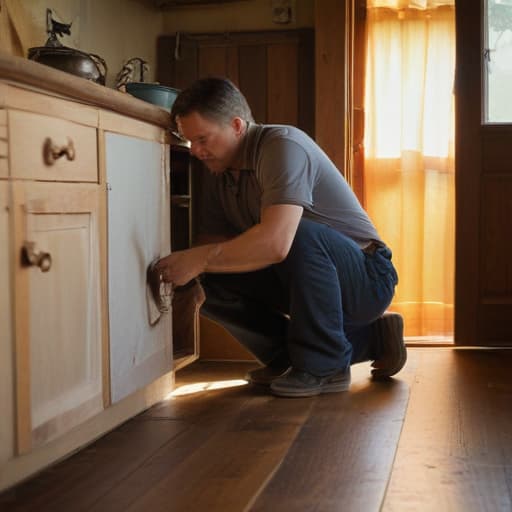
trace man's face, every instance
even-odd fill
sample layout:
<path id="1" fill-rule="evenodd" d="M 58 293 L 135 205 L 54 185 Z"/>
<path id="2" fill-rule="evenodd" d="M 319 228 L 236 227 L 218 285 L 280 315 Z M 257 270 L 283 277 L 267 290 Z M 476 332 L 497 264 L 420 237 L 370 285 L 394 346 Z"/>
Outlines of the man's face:
<path id="1" fill-rule="evenodd" d="M 210 171 L 215 174 L 220 174 L 235 163 L 239 145 L 243 132 L 244 122 L 238 117 L 233 118 L 230 124 L 225 125 L 206 118 L 195 112 L 182 116 L 177 116 L 176 120 L 178 128 L 180 134 L 191 143 L 191 153 L 205 164 Z"/>

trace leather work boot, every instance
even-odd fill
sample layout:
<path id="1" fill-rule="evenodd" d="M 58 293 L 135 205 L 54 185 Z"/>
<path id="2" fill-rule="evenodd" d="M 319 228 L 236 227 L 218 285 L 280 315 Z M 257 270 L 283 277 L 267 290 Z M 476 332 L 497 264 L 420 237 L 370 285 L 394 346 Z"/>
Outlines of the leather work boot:
<path id="1" fill-rule="evenodd" d="M 402 317 L 399 313 L 387 312 L 374 323 L 374 333 L 380 348 L 380 356 L 372 364 L 373 369 L 371 373 L 374 379 L 386 379 L 398 373 L 405 365 L 407 358 L 407 352 L 403 336 L 403 330 L 404 326 Z"/>
<path id="2" fill-rule="evenodd" d="M 283 376 L 273 381 L 270 386 L 271 392 L 275 395 L 285 397 L 310 397 L 325 393 L 348 391 L 351 381 L 351 373 L 350 368 L 339 371 L 330 376 L 320 377 L 316 376 L 304 371 L 293 368 Z"/>

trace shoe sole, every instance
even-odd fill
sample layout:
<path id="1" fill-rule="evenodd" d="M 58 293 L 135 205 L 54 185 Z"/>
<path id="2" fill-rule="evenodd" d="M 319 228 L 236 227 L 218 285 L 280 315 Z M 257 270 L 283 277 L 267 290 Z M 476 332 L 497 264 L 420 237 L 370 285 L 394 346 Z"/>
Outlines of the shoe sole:
<path id="1" fill-rule="evenodd" d="M 404 366 L 407 360 L 407 352 L 403 337 L 403 320 L 400 314 L 392 313 L 387 313 L 381 320 L 387 328 L 387 329 L 393 333 L 393 336 L 383 338 L 384 340 L 388 340 L 388 342 L 384 341 L 384 351 L 392 354 L 393 361 L 392 365 L 384 368 L 374 368 L 371 373 L 373 378 L 376 380 L 381 379 L 388 379 L 400 371 Z M 397 345 L 395 335 L 398 331 L 399 335 L 400 341 Z"/>
<path id="2" fill-rule="evenodd" d="M 350 387 L 350 381 L 346 382 L 328 383 L 318 387 L 306 390 L 289 389 L 277 388 L 273 388 L 271 384 L 270 388 L 271 392 L 277 396 L 288 397 L 296 397 L 296 398 L 317 396 L 321 394 L 328 393 L 334 393 L 339 392 L 348 391 Z"/>

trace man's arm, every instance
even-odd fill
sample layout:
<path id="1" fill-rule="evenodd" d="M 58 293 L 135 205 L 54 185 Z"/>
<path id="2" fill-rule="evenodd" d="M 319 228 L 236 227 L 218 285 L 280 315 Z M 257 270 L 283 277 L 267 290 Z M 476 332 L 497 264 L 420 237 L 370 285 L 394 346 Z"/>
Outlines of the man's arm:
<path id="1" fill-rule="evenodd" d="M 178 285 L 184 284 L 203 272 L 226 273 L 246 272 L 260 269 L 279 262 L 285 259 L 289 251 L 302 215 L 303 207 L 294 205 L 274 205 L 263 209 L 261 216 L 261 222 L 240 235 L 228 241 L 199 246 L 187 250 L 176 252 L 160 260 L 157 266 L 162 273 L 163 279 Z"/>

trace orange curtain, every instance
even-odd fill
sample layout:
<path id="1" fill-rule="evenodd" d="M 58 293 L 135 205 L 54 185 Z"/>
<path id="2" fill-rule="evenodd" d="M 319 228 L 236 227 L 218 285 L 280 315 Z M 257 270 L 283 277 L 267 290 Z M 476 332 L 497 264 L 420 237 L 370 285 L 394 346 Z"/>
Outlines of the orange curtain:
<path id="1" fill-rule="evenodd" d="M 391 309 L 404 315 L 406 336 L 444 341 L 453 337 L 454 261 L 454 110 L 453 93 L 455 61 L 455 16 L 453 0 L 369 0 L 367 22 L 368 40 L 365 101 L 365 205 L 379 232 L 392 249 L 400 280 Z"/>

